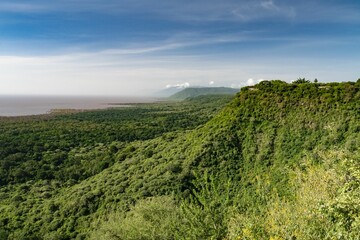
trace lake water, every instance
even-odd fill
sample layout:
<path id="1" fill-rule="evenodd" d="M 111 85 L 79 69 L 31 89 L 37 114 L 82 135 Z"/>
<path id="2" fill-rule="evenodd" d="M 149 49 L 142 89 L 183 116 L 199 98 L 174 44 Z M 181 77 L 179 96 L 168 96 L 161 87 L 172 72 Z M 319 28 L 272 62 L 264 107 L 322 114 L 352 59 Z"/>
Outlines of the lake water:
<path id="1" fill-rule="evenodd" d="M 44 114 L 48 113 L 54 109 L 73 109 L 80 110 L 103 109 L 111 107 L 120 107 L 127 104 L 138 103 L 148 103 L 156 101 L 156 100 L 152 98 L 130 97 L 89 97 L 47 96 L 0 96 L 0 116 L 20 116 Z"/>

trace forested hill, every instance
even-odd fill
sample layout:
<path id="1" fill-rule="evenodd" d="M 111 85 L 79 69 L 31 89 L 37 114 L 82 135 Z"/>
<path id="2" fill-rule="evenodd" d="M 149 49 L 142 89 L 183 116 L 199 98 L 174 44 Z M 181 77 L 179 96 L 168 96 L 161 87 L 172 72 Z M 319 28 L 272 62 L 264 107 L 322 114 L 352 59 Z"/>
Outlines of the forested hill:
<path id="1" fill-rule="evenodd" d="M 169 98 L 175 100 L 183 100 L 187 98 L 195 97 L 203 95 L 235 95 L 238 91 L 239 93 L 239 89 L 230 88 L 222 87 L 199 87 L 195 88 L 186 88 L 185 89 L 170 96 Z"/>
<path id="2" fill-rule="evenodd" d="M 319 84 L 309 83 L 290 84 L 280 81 L 264 81 L 254 86 L 242 88 L 229 105 L 205 124 L 200 124 L 196 127 L 163 132 L 160 136 L 128 142 L 113 141 L 105 144 L 90 145 L 86 148 L 78 146 L 68 153 L 82 165 L 90 158 L 100 155 L 102 159 L 108 157 L 114 162 L 77 181 L 70 176 L 66 181 L 59 179 L 35 178 L 24 183 L 20 181 L 7 184 L 0 190 L 0 233 L 12 239 L 211 239 L 360 239 L 360 82 Z M 201 111 L 183 107 L 180 109 L 202 116 Z M 174 112 L 173 108 L 161 112 L 168 113 Z M 48 169 L 52 168 L 50 159 Z"/>

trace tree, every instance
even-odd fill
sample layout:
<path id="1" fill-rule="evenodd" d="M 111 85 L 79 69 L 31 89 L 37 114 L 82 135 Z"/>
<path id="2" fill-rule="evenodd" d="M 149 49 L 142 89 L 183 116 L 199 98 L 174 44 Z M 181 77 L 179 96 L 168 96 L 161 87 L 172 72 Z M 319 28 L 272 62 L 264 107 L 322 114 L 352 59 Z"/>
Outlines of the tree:
<path id="1" fill-rule="evenodd" d="M 296 80 L 292 82 L 295 84 L 299 84 L 310 83 L 310 81 L 305 79 L 306 78 L 299 78 Z"/>

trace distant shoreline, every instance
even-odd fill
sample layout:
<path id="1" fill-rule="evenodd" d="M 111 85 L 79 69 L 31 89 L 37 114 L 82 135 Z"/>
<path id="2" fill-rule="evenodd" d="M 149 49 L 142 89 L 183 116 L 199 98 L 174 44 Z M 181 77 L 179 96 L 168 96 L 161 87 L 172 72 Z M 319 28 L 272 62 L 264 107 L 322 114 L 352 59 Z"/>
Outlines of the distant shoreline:
<path id="1" fill-rule="evenodd" d="M 49 110 L 46 114 L 63 114 L 85 112 L 98 111 L 111 109 L 118 108 L 134 107 L 139 104 L 147 104 L 156 103 L 154 102 L 148 102 L 146 103 L 135 103 L 137 104 L 131 103 L 132 104 L 124 103 L 109 103 L 104 105 L 108 107 L 101 108 L 87 109 L 68 108 L 57 108 Z"/>
<path id="2" fill-rule="evenodd" d="M 90 111 L 97 111 L 114 108 L 134 107 L 139 104 L 148 104 L 158 102 L 161 100 L 155 98 L 127 97 L 70 97 L 42 97 L 22 96 L 16 97 L 12 96 L 10 97 L 0 96 L 0 118 L 23 117 L 32 116 L 68 114 Z"/>

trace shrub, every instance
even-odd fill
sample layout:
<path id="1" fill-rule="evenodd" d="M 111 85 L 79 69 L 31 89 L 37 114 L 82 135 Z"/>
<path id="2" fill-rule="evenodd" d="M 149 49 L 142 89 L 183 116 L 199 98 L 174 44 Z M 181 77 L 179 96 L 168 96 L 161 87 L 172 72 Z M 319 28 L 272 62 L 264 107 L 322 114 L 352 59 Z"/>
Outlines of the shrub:
<path id="1" fill-rule="evenodd" d="M 97 231 L 92 232 L 90 239 L 132 239 L 136 240 L 147 239 L 174 239 L 174 233 L 172 230 L 176 225 L 179 218 L 179 210 L 177 207 L 173 198 L 169 196 L 162 196 L 158 197 L 151 197 L 138 201 L 126 214 L 116 213 L 111 214 L 108 218 L 100 224 L 100 226 Z"/>

